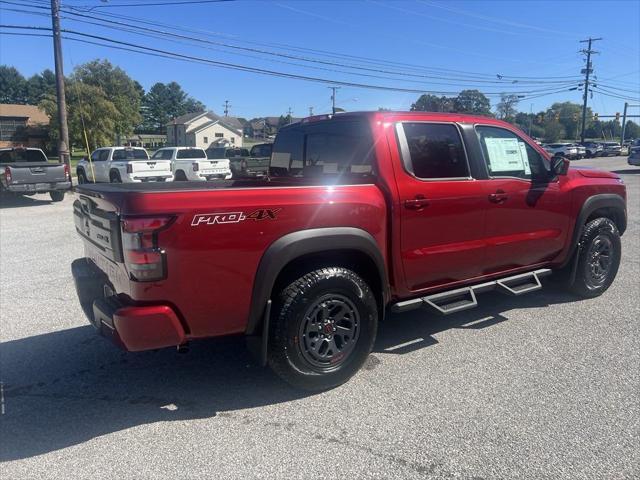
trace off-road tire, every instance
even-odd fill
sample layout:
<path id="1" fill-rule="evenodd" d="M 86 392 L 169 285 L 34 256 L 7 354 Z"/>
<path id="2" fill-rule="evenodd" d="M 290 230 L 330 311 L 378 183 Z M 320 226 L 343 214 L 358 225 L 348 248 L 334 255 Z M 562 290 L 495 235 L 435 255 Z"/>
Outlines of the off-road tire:
<path id="1" fill-rule="evenodd" d="M 577 262 L 575 279 L 569 288 L 573 293 L 586 298 L 594 298 L 605 292 L 615 279 L 621 259 L 621 244 L 619 231 L 614 222 L 608 218 L 602 217 L 588 222 L 583 228 L 578 245 Z M 606 268 L 601 268 L 604 263 Z"/>
<path id="2" fill-rule="evenodd" d="M 113 171 L 111 172 L 110 173 L 110 183 L 122 183 L 122 180 L 119 172 L 117 171 Z"/>
<path id="3" fill-rule="evenodd" d="M 176 172 L 175 176 L 174 181 L 187 181 L 187 178 L 185 173 L 181 170 L 180 170 Z"/>
<path id="4" fill-rule="evenodd" d="M 57 191 L 49 191 L 52 202 L 59 202 L 63 200 L 64 200 L 65 195 L 65 191 L 55 190 Z"/>
<path id="5" fill-rule="evenodd" d="M 361 368 L 373 347 L 377 331 L 378 310 L 375 296 L 366 282 L 351 270 L 341 267 L 325 267 L 306 274 L 283 288 L 275 302 L 272 314 L 269 343 L 269 366 L 284 380 L 295 387 L 312 391 L 319 391 L 333 388 L 347 381 Z M 313 332 L 300 336 L 302 329 L 316 324 L 310 321 L 312 317 L 317 320 L 310 312 L 319 308 L 325 311 L 319 315 L 329 324 L 333 317 L 325 314 L 336 311 L 335 303 L 331 303 L 333 299 L 337 299 L 350 307 L 352 312 L 342 318 L 357 319 L 357 334 L 352 335 L 353 342 L 338 342 L 339 333 L 335 334 L 333 346 L 342 343 L 344 350 L 341 351 L 323 367 L 312 363 L 315 350 L 304 347 L 310 345 L 310 335 L 319 335 Z M 320 340 L 328 345 L 331 340 Z"/>

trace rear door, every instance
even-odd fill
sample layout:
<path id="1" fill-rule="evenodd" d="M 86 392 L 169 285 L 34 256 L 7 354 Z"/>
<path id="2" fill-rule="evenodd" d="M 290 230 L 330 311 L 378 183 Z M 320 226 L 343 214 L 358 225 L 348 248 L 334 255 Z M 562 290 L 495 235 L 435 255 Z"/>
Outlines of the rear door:
<path id="1" fill-rule="evenodd" d="M 501 127 L 477 125 L 476 129 L 488 178 L 481 181 L 485 188 L 487 250 L 484 264 L 485 274 L 499 272 L 545 262 L 554 258 L 564 246 L 571 200 L 569 194 L 562 191 L 559 178 L 550 177 L 548 163 L 536 149 L 516 133 Z"/>
<path id="2" fill-rule="evenodd" d="M 401 254 L 407 287 L 413 291 L 470 279 L 481 274 L 484 254 L 484 223 L 486 206 L 486 196 L 482 183 L 472 178 L 469 162 L 459 127 L 454 123 L 404 122 L 396 124 L 396 132 L 404 169 L 396 175 L 400 197 L 401 231 Z"/>

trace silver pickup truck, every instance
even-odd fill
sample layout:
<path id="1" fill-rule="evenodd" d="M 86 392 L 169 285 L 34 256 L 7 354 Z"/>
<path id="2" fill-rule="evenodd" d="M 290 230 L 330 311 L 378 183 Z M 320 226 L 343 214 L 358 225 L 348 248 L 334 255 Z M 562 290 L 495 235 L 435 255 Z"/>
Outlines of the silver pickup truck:
<path id="1" fill-rule="evenodd" d="M 49 193 L 53 202 L 63 201 L 65 192 L 71 189 L 71 177 L 66 164 L 49 162 L 43 151 L 35 148 L 11 147 L 9 148 L 0 148 L 0 194 L 10 193 L 21 195 L 32 195 L 38 193 Z"/>

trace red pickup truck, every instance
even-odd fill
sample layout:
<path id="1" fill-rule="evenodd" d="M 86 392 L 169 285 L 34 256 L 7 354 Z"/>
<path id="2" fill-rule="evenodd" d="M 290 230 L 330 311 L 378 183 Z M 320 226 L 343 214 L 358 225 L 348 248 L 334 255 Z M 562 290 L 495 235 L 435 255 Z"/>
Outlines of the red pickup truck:
<path id="1" fill-rule="evenodd" d="M 268 177 L 214 182 L 78 185 L 74 207 L 75 226 L 84 241 L 86 256 L 73 262 L 72 269 L 81 305 L 90 321 L 104 334 L 126 350 L 135 351 L 185 345 L 192 339 L 234 334 L 246 335 L 259 357 L 292 385 L 308 389 L 327 389 L 345 382 L 360 368 L 373 347 L 378 323 L 386 312 L 424 308 L 443 315 L 475 307 L 482 292 L 495 289 L 512 296 L 539 290 L 541 278 L 556 269 L 569 289 L 587 298 L 602 294 L 615 279 L 621 256 L 620 236 L 626 229 L 626 190 L 621 178 L 610 172 L 571 168 L 567 159 L 553 158 L 514 126 L 494 119 L 459 114 L 371 112 L 312 117 L 283 128 L 275 139 Z"/>

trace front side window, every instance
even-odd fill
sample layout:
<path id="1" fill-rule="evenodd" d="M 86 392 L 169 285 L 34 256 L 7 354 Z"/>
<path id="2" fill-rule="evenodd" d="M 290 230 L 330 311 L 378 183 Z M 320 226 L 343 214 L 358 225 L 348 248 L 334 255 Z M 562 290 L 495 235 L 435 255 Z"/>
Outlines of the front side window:
<path id="1" fill-rule="evenodd" d="M 467 178 L 470 176 L 466 157 L 459 131 L 455 125 L 451 124 L 419 123 L 403 123 L 402 126 L 404 130 L 410 161 L 405 163 L 415 176 L 421 179 Z"/>
<path id="2" fill-rule="evenodd" d="M 91 155 L 91 161 L 95 162 L 97 161 L 101 161 L 102 159 L 102 154 L 103 150 L 95 150 Z"/>
<path id="3" fill-rule="evenodd" d="M 489 177 L 514 177 L 526 179 L 539 178 L 546 178 L 548 170 L 545 160 L 535 149 L 513 132 L 499 127 L 477 126 L 476 130 L 481 146 Z"/>
<path id="4" fill-rule="evenodd" d="M 277 176 L 304 177 L 342 176 L 351 178 L 355 175 L 360 177 L 373 175 L 374 153 L 371 132 L 367 123 L 363 121 L 345 120 L 332 120 L 313 123 L 301 124 L 281 130 L 278 134 L 272 148 L 270 167 L 271 174 Z"/>

